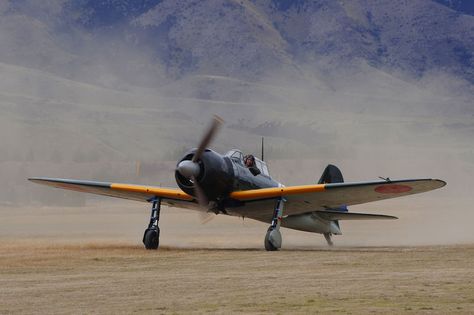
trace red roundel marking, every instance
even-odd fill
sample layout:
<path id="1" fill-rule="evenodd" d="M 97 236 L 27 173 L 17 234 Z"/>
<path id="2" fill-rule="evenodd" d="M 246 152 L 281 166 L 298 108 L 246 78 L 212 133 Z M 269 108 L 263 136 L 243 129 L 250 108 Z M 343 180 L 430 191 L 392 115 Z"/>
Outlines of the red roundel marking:
<path id="1" fill-rule="evenodd" d="M 394 194 L 408 192 L 412 190 L 411 186 L 392 184 L 388 184 L 390 185 L 382 185 L 375 188 L 374 190 L 379 193 L 386 194 Z"/>

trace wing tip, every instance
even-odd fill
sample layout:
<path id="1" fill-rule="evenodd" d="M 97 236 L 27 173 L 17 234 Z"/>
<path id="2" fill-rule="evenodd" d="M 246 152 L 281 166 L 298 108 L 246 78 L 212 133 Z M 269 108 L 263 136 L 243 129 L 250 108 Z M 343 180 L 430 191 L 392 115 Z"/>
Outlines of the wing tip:
<path id="1" fill-rule="evenodd" d="M 31 178 L 27 178 L 27 180 L 36 183 L 53 182 L 57 182 L 61 181 L 60 179 L 44 177 L 29 177 Z"/>
<path id="2" fill-rule="evenodd" d="M 46 179 L 39 177 L 29 177 L 31 178 L 27 178 L 27 180 L 33 182 L 38 182 L 43 181 Z"/>
<path id="3" fill-rule="evenodd" d="M 443 180 L 439 179 L 432 179 L 432 181 L 437 182 L 439 185 L 438 189 L 439 188 L 443 187 L 447 185 L 447 182 Z"/>

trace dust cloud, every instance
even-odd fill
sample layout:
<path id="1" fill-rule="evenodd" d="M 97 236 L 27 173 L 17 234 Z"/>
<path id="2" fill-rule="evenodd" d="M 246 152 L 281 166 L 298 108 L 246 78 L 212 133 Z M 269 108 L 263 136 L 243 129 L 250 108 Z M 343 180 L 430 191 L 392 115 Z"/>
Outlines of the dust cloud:
<path id="1" fill-rule="evenodd" d="M 68 42 L 55 42 L 50 51 L 43 47 L 41 52 L 53 60 L 50 71 L 35 69 L 37 55 L 26 53 L 28 47 L 16 56 L 4 48 L 0 52 L 0 183 L 3 188 L 0 192 L 0 235 L 2 239 L 41 238 L 67 241 L 105 239 L 138 243 L 149 213 L 145 204 L 116 201 L 105 202 L 103 197 L 88 196 L 37 186 L 26 181 L 27 177 L 41 176 L 141 183 L 175 187 L 173 169 L 176 161 L 184 151 L 197 145 L 201 134 L 212 114 L 219 114 L 227 122 L 211 148 L 223 153 L 233 147 L 259 154 L 261 136 L 266 138 L 266 156 L 272 176 L 286 185 L 315 183 L 328 162 L 339 165 L 346 181 L 373 180 L 380 176 L 394 178 L 441 178 L 449 183 L 445 188 L 422 195 L 352 207 L 351 211 L 390 214 L 401 218 L 392 222 L 341 222 L 344 235 L 334 238 L 339 246 L 449 244 L 474 242 L 472 180 L 474 173 L 474 110 L 472 85 L 443 73 L 430 73 L 421 78 L 407 78 L 395 73 L 388 74 L 362 62 L 346 67 L 342 66 L 329 73 L 313 64 L 299 64 L 300 77 L 281 69 L 269 69 L 256 81 L 197 72 L 170 79 L 164 65 L 143 51 L 123 46 L 103 47 L 98 40 L 88 42 L 87 48 L 77 53 L 88 56 L 88 64 L 69 62 L 75 58 L 54 47 L 68 46 Z M 203 227 L 195 213 L 167 208 L 163 215 L 163 244 L 168 246 L 227 247 L 260 247 L 266 227 L 260 223 L 219 216 Z M 284 247 L 326 246 L 323 238 L 318 235 L 284 230 Z M 10 39 L 34 25 L 23 25 L 20 30 L 16 21 L 2 20 L 11 27 L 0 27 L 0 38 Z M 111 48 L 121 52 L 108 59 Z"/>

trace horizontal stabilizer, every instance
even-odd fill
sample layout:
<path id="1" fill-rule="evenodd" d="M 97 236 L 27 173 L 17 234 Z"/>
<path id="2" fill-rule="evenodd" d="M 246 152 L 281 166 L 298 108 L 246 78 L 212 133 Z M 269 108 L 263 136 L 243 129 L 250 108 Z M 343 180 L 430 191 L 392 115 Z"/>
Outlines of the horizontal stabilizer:
<path id="1" fill-rule="evenodd" d="M 315 214 L 326 220 L 331 220 L 329 221 L 336 220 L 380 220 L 395 219 L 399 219 L 394 216 L 375 214 L 359 213 L 349 212 L 331 211 L 314 211 Z"/>

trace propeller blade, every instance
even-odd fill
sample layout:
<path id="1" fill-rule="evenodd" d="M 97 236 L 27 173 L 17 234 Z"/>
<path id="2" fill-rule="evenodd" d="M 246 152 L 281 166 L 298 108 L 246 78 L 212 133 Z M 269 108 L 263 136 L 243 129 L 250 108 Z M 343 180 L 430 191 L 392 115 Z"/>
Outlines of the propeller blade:
<path id="1" fill-rule="evenodd" d="M 216 215 L 209 212 L 201 212 L 199 213 L 200 217 L 201 224 L 205 224 L 209 222 L 214 219 Z"/>
<path id="2" fill-rule="evenodd" d="M 200 143 L 197 150 L 192 159 L 192 162 L 195 162 L 199 160 L 202 154 L 214 137 L 223 121 L 223 119 L 216 115 L 214 115 L 213 118 L 212 122 L 208 130 L 205 134 Z"/>
<path id="3" fill-rule="evenodd" d="M 201 207 L 206 208 L 208 207 L 209 202 L 206 195 L 203 190 L 198 183 L 197 179 L 193 176 L 192 175 L 191 179 L 193 182 L 194 188 L 194 192 L 198 202 Z"/>

